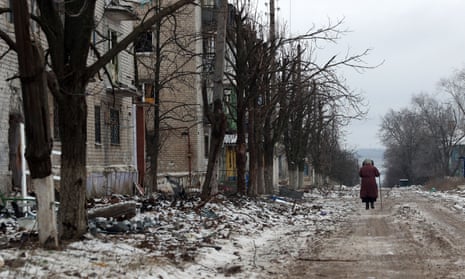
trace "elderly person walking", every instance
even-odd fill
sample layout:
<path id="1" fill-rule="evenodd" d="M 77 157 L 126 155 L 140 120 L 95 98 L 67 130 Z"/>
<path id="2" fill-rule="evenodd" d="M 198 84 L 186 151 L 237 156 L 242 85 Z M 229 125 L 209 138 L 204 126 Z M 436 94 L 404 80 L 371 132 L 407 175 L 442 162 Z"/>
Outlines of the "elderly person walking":
<path id="1" fill-rule="evenodd" d="M 360 198 L 362 199 L 362 202 L 366 204 L 366 209 L 368 210 L 370 204 L 372 209 L 374 209 L 374 203 L 378 196 L 378 189 L 376 181 L 376 177 L 380 176 L 378 169 L 374 165 L 373 160 L 365 159 L 362 164 L 362 166 L 359 171 L 359 175 L 361 179 Z"/>

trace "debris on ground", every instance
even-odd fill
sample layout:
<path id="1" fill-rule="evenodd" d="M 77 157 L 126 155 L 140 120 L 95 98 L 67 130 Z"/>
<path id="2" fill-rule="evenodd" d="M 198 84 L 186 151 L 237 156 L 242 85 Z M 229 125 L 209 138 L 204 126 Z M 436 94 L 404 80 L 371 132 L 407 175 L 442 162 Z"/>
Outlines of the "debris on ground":
<path id="1" fill-rule="evenodd" d="M 287 235 L 292 242 L 301 237 L 303 231 L 306 238 L 318 238 L 335 230 L 340 222 L 351 210 L 350 201 L 354 195 L 350 188 L 345 190 L 346 201 L 338 194 L 333 197 L 323 197 L 317 194 L 302 193 L 297 206 L 293 198 L 278 196 L 273 200 L 268 196 L 254 198 L 218 195 L 198 209 L 201 202 L 198 197 L 190 196 L 174 203 L 172 198 L 157 194 L 147 198 L 117 195 L 98 199 L 89 200 L 89 232 L 82 241 L 64 244 L 61 251 L 44 250 L 38 247 L 36 227 L 21 225 L 24 221 L 14 216 L 1 216 L 0 221 L 1 232 L 0 237 L 0 264 L 2 259 L 6 269 L 0 268 L 0 278 L 37 278 L 54 277 L 60 274 L 68 278 L 99 277 L 186 278 L 209 278 L 221 276 L 237 276 L 249 274 L 260 265 L 266 265 L 266 256 L 257 254 L 279 238 Z M 29 225 L 35 223 L 35 219 L 29 219 Z"/>

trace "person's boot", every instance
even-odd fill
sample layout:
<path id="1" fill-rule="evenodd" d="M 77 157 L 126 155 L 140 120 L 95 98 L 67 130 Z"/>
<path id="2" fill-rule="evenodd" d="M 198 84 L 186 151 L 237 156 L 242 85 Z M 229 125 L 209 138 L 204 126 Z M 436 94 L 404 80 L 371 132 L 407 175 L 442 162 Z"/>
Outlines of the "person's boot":
<path id="1" fill-rule="evenodd" d="M 371 202 L 371 208 L 374 209 L 374 202 Z"/>
<path id="2" fill-rule="evenodd" d="M 366 210 L 370 209 L 369 208 L 369 204 L 370 203 L 366 202 Z"/>

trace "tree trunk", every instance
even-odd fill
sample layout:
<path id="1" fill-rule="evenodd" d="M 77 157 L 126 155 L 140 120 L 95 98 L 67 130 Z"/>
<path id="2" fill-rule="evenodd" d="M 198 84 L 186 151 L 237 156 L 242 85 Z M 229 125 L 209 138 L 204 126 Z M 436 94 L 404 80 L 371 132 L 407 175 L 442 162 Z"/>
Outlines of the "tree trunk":
<path id="1" fill-rule="evenodd" d="M 12 189 L 21 189 L 22 183 L 23 183 L 22 178 L 23 173 L 22 168 L 22 158 L 23 154 L 21 154 L 22 145 L 21 140 L 20 123 L 24 122 L 23 117 L 20 113 L 12 113 L 9 117 L 9 130 L 8 135 L 9 157 L 9 166 L 11 170 L 12 178 Z"/>
<path id="2" fill-rule="evenodd" d="M 208 114 L 208 117 L 212 127 L 210 150 L 208 160 L 206 178 L 202 190 L 201 198 L 205 200 L 217 191 L 218 187 L 216 178 L 217 160 L 222 146 L 227 125 L 222 103 L 223 101 L 223 83 L 224 69 L 226 28 L 228 12 L 228 4 L 227 0 L 221 0 L 218 17 L 216 41 L 215 48 L 216 57 L 215 58 L 215 71 L 213 79 L 214 86 L 213 91 L 213 111 Z M 204 104 L 204 106 L 208 106 L 210 104 Z"/>
<path id="3" fill-rule="evenodd" d="M 160 150 L 160 120 L 161 122 L 160 115 L 160 89 L 157 88 L 160 86 L 156 85 L 155 94 L 154 99 L 155 97 L 154 120 L 154 133 L 152 142 L 154 150 L 153 151 L 152 166 L 151 164 L 152 170 L 152 178 L 153 176 L 152 185 L 151 193 L 158 191 L 158 166 Z"/>
<path id="4" fill-rule="evenodd" d="M 40 42 L 32 42 L 29 30 L 29 24 L 30 16 L 28 10 L 28 5 L 26 0 L 13 1 L 13 14 L 18 57 L 19 68 L 22 90 L 24 112 L 25 116 L 26 144 L 26 158 L 28 162 L 31 177 L 35 183 L 38 202 L 39 230 L 39 237 L 41 244 L 50 248 L 58 248 L 58 236 L 56 226 L 56 219 L 53 205 L 54 201 L 54 195 L 49 193 L 54 191 L 52 178 L 51 180 L 51 158 L 52 140 L 50 134 L 50 130 L 49 113 L 46 83 L 45 64 L 42 50 L 40 47 Z"/>
<path id="5" fill-rule="evenodd" d="M 297 166 L 289 164 L 289 187 L 292 189 L 297 189 L 298 183 L 298 170 Z"/>
<path id="6" fill-rule="evenodd" d="M 271 123 L 271 113 L 266 113 L 265 119 L 262 131 L 263 131 L 263 138 L 264 142 L 263 147 L 264 172 L 265 194 L 272 194 L 274 191 L 273 170 L 274 172 L 274 147 L 275 145 L 272 138 Z"/>
<path id="7" fill-rule="evenodd" d="M 151 185 L 148 185 L 146 192 L 147 196 L 157 191 L 158 185 L 158 179 L 157 181 L 158 173 L 158 162 L 160 143 L 160 106 L 159 89 L 154 89 L 154 95 L 155 103 L 153 108 L 154 110 L 154 114 L 152 119 L 149 119 L 155 124 L 153 125 L 154 129 L 153 132 L 146 132 L 147 138 L 146 142 L 148 155 L 150 158 L 150 174 L 152 178 Z M 159 87 L 156 84 L 154 87 L 155 88 Z"/>
<path id="8" fill-rule="evenodd" d="M 127 220 L 131 219 L 132 217 L 136 216 L 137 211 L 136 202 L 126 202 L 122 203 L 119 203 L 99 208 L 96 208 L 88 212 L 88 216 L 90 220 L 97 217 L 114 218 L 121 218 Z"/>
<path id="9" fill-rule="evenodd" d="M 251 159 L 253 156 L 253 171 L 255 194 L 257 195 L 265 193 L 264 181 L 263 162 L 263 153 L 264 149 L 262 139 L 263 141 L 263 131 L 262 118 L 260 114 L 260 109 L 263 109 L 258 104 L 257 100 L 255 100 L 252 105 L 255 107 L 249 112 L 249 119 L 252 118 L 252 121 L 249 121 L 249 125 L 250 127 L 249 132 L 254 135 L 248 140 L 253 143 L 253 155 L 251 155 Z"/>
<path id="10" fill-rule="evenodd" d="M 246 169 L 247 159 L 246 152 L 247 154 L 246 138 L 245 109 L 243 94 L 243 90 L 239 89 L 237 93 L 238 96 L 237 101 L 237 130 L 236 153 L 237 182 L 237 192 L 242 195 L 247 195 L 246 175 Z M 250 174 L 248 182 L 250 186 Z"/>
<path id="11" fill-rule="evenodd" d="M 80 238 L 87 230 L 86 197 L 86 182 L 87 178 L 86 165 L 86 144 L 87 122 L 87 108 L 85 96 L 85 85 L 73 87 L 61 87 L 66 92 L 74 93 L 63 97 L 67 100 L 62 100 L 58 106 L 62 147 L 61 166 L 60 196 L 59 223 L 60 234 L 62 239 L 76 240 Z"/>
<path id="12" fill-rule="evenodd" d="M 266 192 L 265 188 L 264 165 L 264 159 L 263 148 L 258 142 L 257 145 L 257 171 L 256 169 L 257 175 L 257 193 L 260 194 L 265 194 Z"/>
<path id="13" fill-rule="evenodd" d="M 55 198 L 55 192 L 53 180 L 53 176 L 51 175 L 44 178 L 33 179 L 37 201 L 38 208 L 40 208 L 37 215 L 38 223 L 39 236 L 39 240 L 45 247 L 52 248 L 58 247 L 58 239 L 56 211 Z M 41 232 L 48 232 L 46 233 L 39 233 Z"/>
<path id="14" fill-rule="evenodd" d="M 243 132 L 241 134 L 239 131 L 239 123 L 238 126 L 238 135 L 236 145 L 236 157 L 237 179 L 237 191 L 240 195 L 244 195 L 247 193 L 246 182 L 246 164 L 247 160 L 246 155 L 246 149 L 245 136 Z M 250 180 L 249 178 L 249 182 L 250 184 Z"/>
<path id="15" fill-rule="evenodd" d="M 222 105 L 221 101 L 215 101 L 214 107 L 215 107 L 213 114 L 214 114 L 212 126 L 211 141 L 207 167 L 207 171 L 204 184 L 202 188 L 201 198 L 204 200 L 208 199 L 209 197 L 217 192 L 218 188 L 216 175 L 217 163 L 217 159 L 220 153 L 226 129 L 226 117 L 223 112 Z"/>
<path id="16" fill-rule="evenodd" d="M 249 182 L 247 193 L 250 196 L 255 196 L 258 194 L 257 187 L 257 162 L 258 158 L 257 153 L 257 149 L 258 149 L 257 145 L 255 129 L 256 121 L 255 122 L 256 112 L 255 114 L 256 108 L 256 98 L 251 98 L 249 102 L 248 110 L 249 112 L 249 116 L 247 128 L 248 130 L 248 134 L 249 168 Z"/>
<path id="17" fill-rule="evenodd" d="M 265 193 L 268 194 L 273 194 L 275 190 L 274 188 L 277 183 L 274 180 L 274 144 L 270 143 L 269 144 L 265 143 L 264 146 L 264 165 Z"/>
<path id="18" fill-rule="evenodd" d="M 155 55 L 156 61 L 154 67 L 154 73 L 153 96 L 155 101 L 154 108 L 154 114 L 153 118 L 154 124 L 154 130 L 152 139 L 149 141 L 151 161 L 151 168 L 152 184 L 148 190 L 148 194 L 158 191 L 158 161 L 160 146 L 160 92 L 161 90 L 160 79 L 162 56 L 161 57 L 160 33 L 160 29 L 161 21 L 159 20 L 155 25 Z M 157 12 L 160 12 L 159 2 L 157 5 Z"/>
<path id="19" fill-rule="evenodd" d="M 305 164 L 303 160 L 300 164 L 299 162 L 298 174 L 298 178 L 297 189 L 302 189 L 304 185 L 304 168 Z"/>
<path id="20" fill-rule="evenodd" d="M 265 92 L 265 101 L 270 110 L 265 112 L 263 130 L 262 128 L 264 144 L 263 150 L 264 152 L 264 164 L 263 168 L 264 174 L 265 192 L 271 194 L 273 191 L 273 165 L 274 143 L 272 137 L 272 116 L 275 105 L 271 105 L 271 99 L 276 93 L 277 78 L 276 73 L 278 67 L 276 57 L 276 31 L 275 4 L 274 0 L 270 0 L 269 5 L 270 20 L 269 41 L 271 44 L 271 70 L 270 83 L 271 87 Z"/>

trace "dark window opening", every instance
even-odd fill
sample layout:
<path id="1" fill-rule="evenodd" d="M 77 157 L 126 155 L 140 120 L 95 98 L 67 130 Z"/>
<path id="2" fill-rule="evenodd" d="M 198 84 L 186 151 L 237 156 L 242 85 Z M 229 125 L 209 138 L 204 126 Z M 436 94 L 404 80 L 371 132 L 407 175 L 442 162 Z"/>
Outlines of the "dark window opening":
<path id="1" fill-rule="evenodd" d="M 120 128 L 119 111 L 115 109 L 110 109 L 110 119 L 111 139 L 111 144 L 120 144 Z"/>
<path id="2" fill-rule="evenodd" d="M 8 20 L 9 23 L 13 23 L 14 18 L 13 17 L 13 11 L 12 13 L 13 5 L 13 1 L 15 0 L 9 0 L 8 6 L 9 4 L 10 11 L 7 16 Z"/>
<path id="3" fill-rule="evenodd" d="M 209 152 L 209 137 L 210 136 L 206 135 L 204 137 L 204 154 L 205 158 L 208 158 Z"/>
<path id="4" fill-rule="evenodd" d="M 95 106 L 94 109 L 95 127 L 95 143 L 101 143 L 101 111 L 100 106 Z"/>
<path id="5" fill-rule="evenodd" d="M 147 31 L 147 32 L 140 34 L 138 38 L 136 40 L 134 47 L 136 53 L 145 52 L 153 52 L 153 47 L 152 36 L 153 36 L 151 31 Z"/>
<path id="6" fill-rule="evenodd" d="M 119 80 L 119 60 L 118 55 L 115 55 L 112 59 L 108 66 L 109 66 L 109 70 L 111 78 L 113 82 L 118 82 Z M 118 42 L 118 36 L 117 32 L 112 30 L 108 30 L 108 39 L 109 37 L 108 44 L 108 49 L 110 50 L 116 46 Z"/>
<path id="7" fill-rule="evenodd" d="M 59 122 L 59 118 L 58 105 L 56 101 L 54 99 L 53 104 L 53 139 L 59 141 L 61 137 L 60 138 Z"/>

